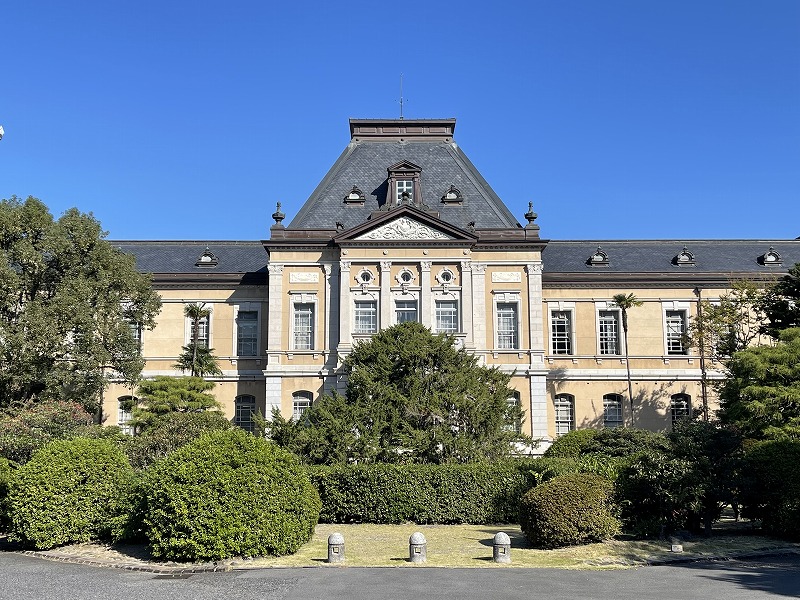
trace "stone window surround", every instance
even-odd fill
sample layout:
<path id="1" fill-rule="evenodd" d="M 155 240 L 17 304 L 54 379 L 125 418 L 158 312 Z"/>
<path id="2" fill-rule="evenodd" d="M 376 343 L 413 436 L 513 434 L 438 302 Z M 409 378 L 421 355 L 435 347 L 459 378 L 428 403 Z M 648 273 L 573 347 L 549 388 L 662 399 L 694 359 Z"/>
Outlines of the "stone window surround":
<path id="1" fill-rule="evenodd" d="M 613 301 L 597 301 L 595 304 L 595 322 L 597 346 L 597 355 L 604 357 L 623 356 L 625 351 L 624 344 L 624 336 L 622 328 L 622 322 L 621 309 L 615 305 Z M 602 352 L 601 337 L 601 331 L 600 322 L 601 312 L 612 312 L 616 314 L 617 330 L 617 352 L 612 354 Z"/>
<path id="2" fill-rule="evenodd" d="M 317 351 L 317 342 L 319 311 L 317 292 L 289 291 L 291 312 L 289 322 L 289 351 L 312 352 Z M 311 304 L 312 315 L 311 328 L 311 348 L 297 348 L 295 334 L 296 306 L 301 305 Z"/>
<path id="3" fill-rule="evenodd" d="M 551 356 L 577 356 L 577 352 L 575 331 L 576 323 L 576 303 L 571 301 L 547 301 L 548 309 L 547 320 L 549 343 L 548 350 Z M 570 352 L 566 353 L 555 353 L 554 348 L 553 313 L 560 312 L 569 313 L 569 338 Z"/>

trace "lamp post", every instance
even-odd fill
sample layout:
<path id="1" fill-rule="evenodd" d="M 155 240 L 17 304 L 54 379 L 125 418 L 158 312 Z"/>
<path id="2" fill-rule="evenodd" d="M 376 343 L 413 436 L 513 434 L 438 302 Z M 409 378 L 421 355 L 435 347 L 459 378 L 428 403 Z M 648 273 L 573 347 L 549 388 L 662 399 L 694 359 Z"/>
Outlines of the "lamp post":
<path id="1" fill-rule="evenodd" d="M 699 343 L 701 378 L 701 393 L 703 420 L 708 422 L 709 418 L 708 413 L 707 388 L 707 377 L 705 361 L 705 332 L 703 320 L 702 289 L 696 286 L 693 291 L 697 298 L 697 314 L 699 337 Z"/>

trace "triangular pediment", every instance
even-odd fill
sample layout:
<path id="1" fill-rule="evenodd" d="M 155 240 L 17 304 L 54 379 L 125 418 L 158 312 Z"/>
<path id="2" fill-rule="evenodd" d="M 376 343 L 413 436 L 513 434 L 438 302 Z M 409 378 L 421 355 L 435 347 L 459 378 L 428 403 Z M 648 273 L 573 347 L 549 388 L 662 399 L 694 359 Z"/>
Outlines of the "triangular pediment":
<path id="1" fill-rule="evenodd" d="M 421 172 L 421 167 L 407 160 L 403 160 L 392 165 L 386 169 L 390 172 Z"/>
<path id="2" fill-rule="evenodd" d="M 408 206 L 403 206 L 381 214 L 374 213 L 373 218 L 358 226 L 344 232 L 335 238 L 339 242 L 402 241 L 422 241 L 443 242 L 462 241 L 470 243 L 476 241 L 476 236 L 472 233 L 453 226 L 424 211 Z"/>

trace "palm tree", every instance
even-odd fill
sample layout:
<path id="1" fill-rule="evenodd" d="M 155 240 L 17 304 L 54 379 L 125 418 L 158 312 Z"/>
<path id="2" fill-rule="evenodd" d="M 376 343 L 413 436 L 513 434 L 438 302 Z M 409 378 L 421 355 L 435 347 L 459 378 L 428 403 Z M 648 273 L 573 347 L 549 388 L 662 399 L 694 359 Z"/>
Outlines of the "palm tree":
<path id="1" fill-rule="evenodd" d="M 618 294 L 613 296 L 613 303 L 621 310 L 624 345 L 624 349 L 626 362 L 628 391 L 631 410 L 633 410 L 633 404 L 632 385 L 630 368 L 630 364 L 628 356 L 628 309 L 644 304 L 632 293 L 627 294 Z"/>
<path id="2" fill-rule="evenodd" d="M 197 376 L 197 371 L 198 347 L 200 323 L 203 319 L 208 319 L 211 313 L 210 309 L 205 308 L 205 303 L 190 303 L 185 306 L 184 311 L 184 315 L 192 321 L 191 346 L 191 376 Z"/>

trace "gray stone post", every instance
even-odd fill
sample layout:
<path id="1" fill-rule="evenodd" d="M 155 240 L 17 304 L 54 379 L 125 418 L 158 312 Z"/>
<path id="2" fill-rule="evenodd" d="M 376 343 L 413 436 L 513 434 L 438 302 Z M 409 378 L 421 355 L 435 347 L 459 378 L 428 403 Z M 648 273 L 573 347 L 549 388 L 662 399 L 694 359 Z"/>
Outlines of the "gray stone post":
<path id="1" fill-rule="evenodd" d="M 493 561 L 497 563 L 511 563 L 511 557 L 510 550 L 511 544 L 509 536 L 503 532 L 499 532 L 494 536 L 493 545 Z"/>
<path id="2" fill-rule="evenodd" d="M 413 563 L 424 563 L 427 559 L 427 541 L 423 534 L 415 531 L 409 539 L 409 560 Z"/>
<path id="3" fill-rule="evenodd" d="M 328 552 L 327 563 L 343 563 L 345 559 L 345 551 L 344 538 L 341 533 L 336 532 L 328 536 Z"/>

